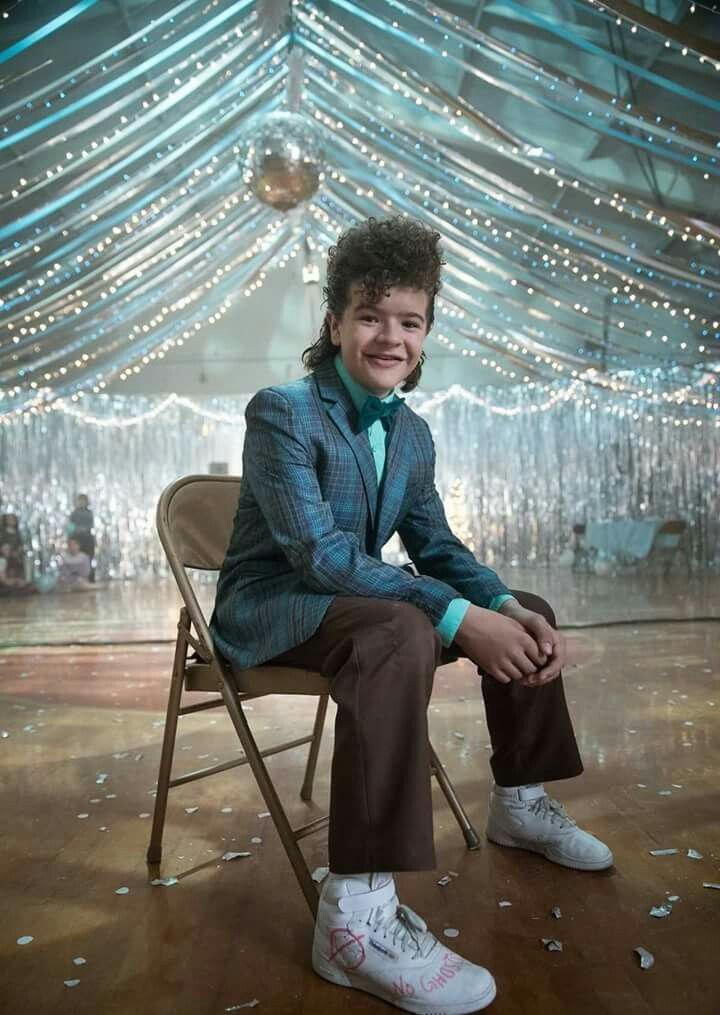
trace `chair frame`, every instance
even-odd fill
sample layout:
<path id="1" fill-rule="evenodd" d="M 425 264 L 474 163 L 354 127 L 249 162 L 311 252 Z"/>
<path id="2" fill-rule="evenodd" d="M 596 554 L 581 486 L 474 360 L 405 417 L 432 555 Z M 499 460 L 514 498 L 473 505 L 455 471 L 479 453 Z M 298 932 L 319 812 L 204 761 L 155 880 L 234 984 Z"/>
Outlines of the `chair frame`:
<path id="1" fill-rule="evenodd" d="M 584 541 L 587 529 L 586 523 L 575 523 L 572 528 L 573 538 L 573 558 L 571 570 L 575 572 L 579 572 L 583 570 L 589 573 L 594 573 L 594 564 L 597 552 L 593 547 L 587 547 Z"/>
<path id="2" fill-rule="evenodd" d="M 692 567 L 688 541 L 687 523 L 684 519 L 675 518 L 665 520 L 655 534 L 651 548 L 645 560 L 646 567 L 651 566 L 656 560 L 663 563 L 662 571 L 664 578 L 669 575 L 676 557 L 679 553 L 684 556 L 688 577 L 692 575 Z M 678 536 L 678 541 L 675 545 L 667 547 L 661 543 L 662 536 Z"/>
<path id="3" fill-rule="evenodd" d="M 173 498 L 187 485 L 196 481 L 240 484 L 239 476 L 190 475 L 171 483 L 162 493 L 157 507 L 157 531 L 183 601 L 179 616 L 150 841 L 147 853 L 148 865 L 159 865 L 162 858 L 162 842 L 169 789 L 237 767 L 249 765 L 313 917 L 317 914 L 318 890 L 299 846 L 303 838 L 327 827 L 330 818 L 326 815 L 297 827 L 291 825 L 263 759 L 272 755 L 310 744 L 300 794 L 302 801 L 310 802 L 327 709 L 329 693 L 318 689 L 319 684 L 328 683 L 321 674 L 297 668 L 267 665 L 245 670 L 234 669 L 216 652 L 208 625 L 186 570 L 187 564 L 181 558 L 174 541 L 170 517 Z M 227 709 L 245 756 L 201 769 L 179 777 L 171 776 L 178 721 L 182 716 L 223 706 Z M 253 699 L 277 693 L 313 694 L 319 697 L 312 732 L 308 735 L 260 750 L 250 727 L 243 705 Z M 430 744 L 431 769 L 461 829 L 468 849 L 475 850 L 480 847 L 480 840 L 437 754 Z M 183 704 L 183 692 L 219 692 L 219 697 L 193 704 Z M 195 659 L 187 658 L 191 648 L 196 655 Z M 282 676 L 281 687 L 272 685 Z"/>

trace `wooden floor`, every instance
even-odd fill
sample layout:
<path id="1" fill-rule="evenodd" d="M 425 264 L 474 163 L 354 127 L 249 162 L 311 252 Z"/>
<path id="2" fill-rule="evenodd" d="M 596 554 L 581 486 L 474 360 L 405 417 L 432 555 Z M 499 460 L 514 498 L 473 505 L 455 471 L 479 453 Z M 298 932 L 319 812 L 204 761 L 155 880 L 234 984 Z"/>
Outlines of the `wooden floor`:
<path id="1" fill-rule="evenodd" d="M 179 879 L 170 887 L 150 886 L 145 859 L 162 730 L 171 648 L 161 645 L 8 648 L 0 653 L 0 716 L 2 764 L 2 1011 L 15 1015 L 33 1011 L 108 1015 L 216 1015 L 257 999 L 257 1010 L 275 1015 L 392 1011 L 380 1001 L 321 981 L 310 969 L 311 920 L 260 798 L 244 768 L 171 791 L 162 875 Z M 573 661 L 565 680 L 587 773 L 552 788 L 574 817 L 613 847 L 616 867 L 599 875 L 562 870 L 535 856 L 493 846 L 469 854 L 441 795 L 435 791 L 438 871 L 398 876 L 402 900 L 422 914 L 439 937 L 448 926 L 460 930 L 451 947 L 492 969 L 498 983 L 495 1015 L 681 1015 L 716 1015 L 720 1010 L 720 891 L 703 888 L 703 882 L 720 882 L 720 812 L 718 805 L 720 680 L 719 623 L 698 621 L 602 627 L 569 633 Z M 440 669 L 430 713 L 432 738 L 480 831 L 484 825 L 489 787 L 488 740 L 477 679 L 469 663 Z M 228 721 L 218 709 L 184 718 L 177 746 L 177 772 L 189 771 L 239 753 Z M 273 758 L 269 765 L 298 822 L 317 815 L 325 801 L 333 725 L 330 716 L 317 781 L 317 807 L 300 804 L 301 751 Z M 252 718 L 262 740 L 297 734 L 310 725 L 313 703 L 282 698 L 255 703 Z M 682 601 L 676 586 L 659 593 L 659 607 L 701 614 L 712 604 Z M 311 866 L 326 862 L 323 835 L 305 841 Z M 654 920 L 647 911 L 672 895 L 680 896 L 669 917 Z M 655 967 L 644 972 L 633 949 L 641 945 L 655 954 Z M 544 951 L 542 937 L 560 938 L 563 953 Z M 250 850 L 250 858 L 223 862 L 226 850 Z M 435 883 L 449 869 L 460 873 L 446 888 Z M 675 847 L 676 855 L 653 857 L 649 850 Z M 704 857 L 689 859 L 688 847 Z"/>
<path id="2" fill-rule="evenodd" d="M 173 581 L 167 579 L 115 582 L 98 590 L 80 594 L 52 594 L 2 599 L 2 625 L 0 646 L 59 644 L 81 642 L 86 644 L 116 642 L 167 642 L 174 638 L 180 599 Z M 509 568 L 501 575 L 510 588 L 538 592 L 553 605 L 562 626 L 585 626 L 600 622 L 613 623 L 635 620 L 720 618 L 720 573 L 697 573 L 689 577 L 681 570 L 675 570 L 668 579 L 655 571 L 606 576 L 573 572 L 568 568 L 547 568 Z M 199 585 L 200 599 L 206 608 L 214 598 L 214 582 Z"/>

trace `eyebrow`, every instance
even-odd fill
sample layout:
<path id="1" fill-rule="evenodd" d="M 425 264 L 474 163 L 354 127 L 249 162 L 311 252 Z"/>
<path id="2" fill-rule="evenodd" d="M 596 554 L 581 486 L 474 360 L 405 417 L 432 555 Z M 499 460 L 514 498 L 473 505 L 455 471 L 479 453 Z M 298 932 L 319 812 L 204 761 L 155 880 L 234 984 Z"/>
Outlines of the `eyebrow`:
<path id="1" fill-rule="evenodd" d="M 363 310 L 370 310 L 374 312 L 382 312 L 377 305 L 366 303 L 356 305 L 354 313 Z M 425 317 L 417 312 L 409 311 L 405 311 L 395 315 L 402 317 L 414 317 L 423 322 L 425 321 Z"/>

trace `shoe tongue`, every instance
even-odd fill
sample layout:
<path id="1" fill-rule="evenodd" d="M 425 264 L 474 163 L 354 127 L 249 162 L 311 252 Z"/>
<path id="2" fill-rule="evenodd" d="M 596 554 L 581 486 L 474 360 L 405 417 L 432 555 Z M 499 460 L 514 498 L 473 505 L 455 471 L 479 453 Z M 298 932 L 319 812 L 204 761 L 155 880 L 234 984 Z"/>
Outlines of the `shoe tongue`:
<path id="1" fill-rule="evenodd" d="M 344 878 L 345 884 L 346 894 L 353 895 L 365 894 L 369 891 L 373 891 L 386 885 L 392 878 L 392 874 L 374 872 L 365 874 L 348 875 Z"/>
<path id="2" fill-rule="evenodd" d="M 330 875 L 324 888 L 323 895 L 327 901 L 336 902 L 344 897 L 367 895 L 394 882 L 391 873 L 371 873 L 348 875 Z M 370 909 L 372 906 L 372 900 L 368 900 Z"/>

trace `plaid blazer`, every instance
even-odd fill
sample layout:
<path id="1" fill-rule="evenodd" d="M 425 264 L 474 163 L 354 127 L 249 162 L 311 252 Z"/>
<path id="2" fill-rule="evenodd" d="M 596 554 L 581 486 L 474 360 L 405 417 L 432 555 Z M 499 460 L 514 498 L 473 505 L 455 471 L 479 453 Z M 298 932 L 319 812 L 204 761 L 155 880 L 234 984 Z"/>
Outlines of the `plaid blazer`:
<path id="1" fill-rule="evenodd" d="M 408 602 L 421 609 L 437 625 L 452 599 L 463 597 L 482 607 L 508 590 L 493 571 L 477 562 L 474 556 L 450 531 L 434 481 L 435 452 L 428 424 L 405 404 L 395 413 L 388 433 L 385 469 L 378 497 L 376 467 L 366 432 L 356 432 L 358 413 L 331 360 L 300 381 L 260 390 L 247 405 L 241 491 L 228 550 L 220 572 L 211 628 L 218 652 L 242 668 L 258 665 L 307 640 L 317 629 L 336 595 L 377 597 Z M 381 548 L 396 531 L 421 576 L 381 561 Z"/>

